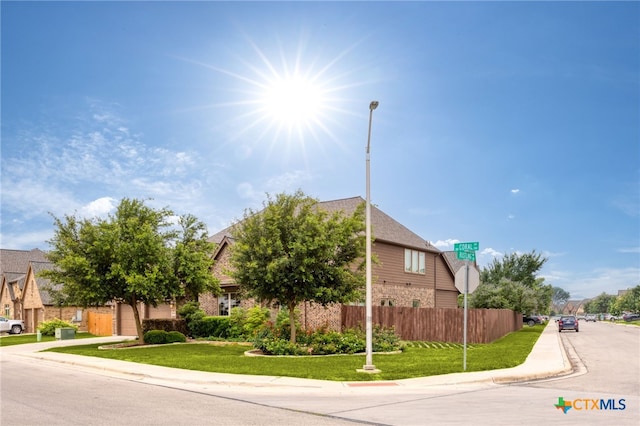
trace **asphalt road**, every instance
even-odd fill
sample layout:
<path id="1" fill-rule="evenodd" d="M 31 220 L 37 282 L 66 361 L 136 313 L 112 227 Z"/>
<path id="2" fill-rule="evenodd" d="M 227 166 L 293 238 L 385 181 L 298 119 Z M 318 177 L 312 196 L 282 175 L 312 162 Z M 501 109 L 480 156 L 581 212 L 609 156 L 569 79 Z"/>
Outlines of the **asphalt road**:
<path id="1" fill-rule="evenodd" d="M 383 385 L 348 388 L 286 388 L 189 382 L 179 383 L 153 379 L 143 380 L 113 372 L 81 369 L 67 365 L 16 356 L 2 356 L 1 400 L 1 425 L 210 425 L 334 425 L 357 424 L 404 425 L 446 424 L 457 425 L 479 424 L 504 425 L 640 425 L 640 328 L 600 323 L 581 323 L 581 333 L 566 332 L 560 335 L 577 367 L 572 375 L 543 381 L 505 385 L 489 383 L 427 386 L 403 386 Z M 616 409 L 596 410 L 588 404 L 600 399 L 615 402 Z M 565 414 L 555 407 L 561 397 L 566 401 L 577 401 L 576 407 Z"/>

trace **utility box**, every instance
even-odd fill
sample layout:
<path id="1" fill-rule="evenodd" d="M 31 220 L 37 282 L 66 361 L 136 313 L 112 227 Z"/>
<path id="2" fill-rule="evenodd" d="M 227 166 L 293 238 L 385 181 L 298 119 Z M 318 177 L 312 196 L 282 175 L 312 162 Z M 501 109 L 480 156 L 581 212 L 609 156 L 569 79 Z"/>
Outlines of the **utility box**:
<path id="1" fill-rule="evenodd" d="M 75 329 L 70 327 L 66 327 L 64 328 L 56 328 L 55 331 L 55 339 L 58 340 L 66 340 L 75 339 Z"/>

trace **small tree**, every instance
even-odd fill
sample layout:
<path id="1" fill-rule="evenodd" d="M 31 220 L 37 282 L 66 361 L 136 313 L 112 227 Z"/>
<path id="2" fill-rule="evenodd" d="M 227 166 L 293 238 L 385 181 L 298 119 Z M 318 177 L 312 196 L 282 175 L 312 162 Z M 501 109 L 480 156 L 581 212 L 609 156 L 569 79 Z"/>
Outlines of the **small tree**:
<path id="1" fill-rule="evenodd" d="M 585 304 L 585 311 L 589 313 L 607 313 L 611 312 L 612 307 L 616 300 L 616 296 L 607 294 L 603 292 Z"/>
<path id="2" fill-rule="evenodd" d="M 206 226 L 193 215 L 185 215 L 180 217 L 179 223 L 181 227 L 181 231 L 173 253 L 175 274 L 183 289 L 187 301 L 197 301 L 199 294 L 207 292 L 216 295 L 220 293 L 219 281 L 210 273 L 213 262 L 212 256 L 215 245 L 209 242 Z"/>
<path id="3" fill-rule="evenodd" d="M 291 328 L 290 342 L 296 342 L 295 311 L 298 304 L 309 301 L 326 306 L 332 303 L 344 303 L 358 298 L 364 283 L 363 268 L 364 242 L 364 202 L 350 217 L 343 212 L 329 213 L 321 209 L 317 201 L 298 191 L 294 195 L 279 194 L 274 200 L 270 196 L 260 212 L 249 210 L 245 212 L 244 219 L 233 228 L 234 243 L 231 257 L 232 269 L 231 274 L 240 287 L 248 296 L 256 298 L 260 302 L 276 302 L 288 309 Z"/>
<path id="4" fill-rule="evenodd" d="M 519 255 L 515 253 L 507 255 L 501 260 L 495 259 L 492 264 L 482 270 L 480 274 L 480 284 L 471 296 L 470 303 L 471 307 L 480 308 L 509 309 L 522 313 L 547 312 L 552 299 L 553 291 L 552 286 L 544 284 L 544 279 L 536 277 L 537 273 L 547 260 L 534 252 Z"/>
<path id="5" fill-rule="evenodd" d="M 199 239 L 189 230 L 200 229 L 195 220 L 188 220 L 183 232 L 183 240 L 179 243 L 175 242 L 181 234 L 171 228 L 170 218 L 174 214 L 166 208 L 155 210 L 145 205 L 143 201 L 124 198 L 119 204 L 114 215 L 109 215 L 108 219 L 80 219 L 74 216 L 65 216 L 64 220 L 55 218 L 55 234 L 50 243 L 53 248 L 47 255 L 56 268 L 42 272 L 42 276 L 62 285 L 60 292 L 67 302 L 85 306 L 100 305 L 114 300 L 127 304 L 132 308 L 140 341 L 145 341 L 139 309 L 139 303 L 155 306 L 159 303 L 183 295 L 187 289 L 192 293 L 212 282 L 202 277 L 204 271 L 209 272 L 209 263 L 202 261 L 209 246 L 192 242 Z M 178 255 L 174 247 L 182 248 Z"/>

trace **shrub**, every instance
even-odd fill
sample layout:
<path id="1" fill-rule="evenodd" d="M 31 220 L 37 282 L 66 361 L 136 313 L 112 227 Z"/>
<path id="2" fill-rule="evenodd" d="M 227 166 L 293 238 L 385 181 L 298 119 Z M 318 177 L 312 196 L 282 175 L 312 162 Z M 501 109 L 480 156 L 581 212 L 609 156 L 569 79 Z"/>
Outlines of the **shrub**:
<path id="1" fill-rule="evenodd" d="M 182 343 L 186 342 L 186 336 L 178 331 L 169 331 L 169 332 L 162 330 L 150 330 L 144 334 L 144 342 L 148 344 L 160 344 L 175 343 L 179 342 Z"/>
<path id="2" fill-rule="evenodd" d="M 163 330 L 150 330 L 144 334 L 144 342 L 148 344 L 163 344 L 167 343 L 167 339 L 168 333 Z"/>
<path id="3" fill-rule="evenodd" d="M 302 333 L 298 337 L 296 344 L 292 344 L 286 339 L 279 335 L 276 327 L 265 327 L 255 336 L 254 347 L 269 355 L 318 355 L 363 353 L 366 348 L 365 334 L 361 330 L 351 329 L 339 332 L 323 329 Z M 372 348 L 374 352 L 389 352 L 403 349 L 400 339 L 392 328 L 374 327 L 373 334 Z"/>
<path id="4" fill-rule="evenodd" d="M 226 316 L 207 316 L 190 324 L 190 328 L 193 337 L 217 337 L 226 338 L 229 336 L 230 318 Z"/>
<path id="5" fill-rule="evenodd" d="M 254 337 L 260 329 L 261 329 L 266 325 L 270 318 L 270 311 L 267 307 L 254 306 L 247 311 L 246 318 L 242 328 L 244 336 L 248 338 Z"/>
<path id="6" fill-rule="evenodd" d="M 75 325 L 63 320 L 56 318 L 48 321 L 43 322 L 38 326 L 38 330 L 39 330 L 43 336 L 55 336 L 55 328 L 72 328 L 76 331 L 78 331 L 78 326 Z"/>
<path id="7" fill-rule="evenodd" d="M 178 331 L 171 331 L 167 332 L 167 343 L 185 343 L 186 341 L 186 336 L 182 333 Z"/>
<path id="8" fill-rule="evenodd" d="M 177 331 L 185 335 L 189 334 L 189 330 L 185 319 L 143 319 L 142 324 L 144 333 L 151 330 L 163 330 L 168 332 L 173 331 Z"/>
<path id="9" fill-rule="evenodd" d="M 229 319 L 228 337 L 234 338 L 238 338 L 243 336 L 243 329 L 247 316 L 247 311 L 240 307 L 235 307 L 231 309 Z"/>
<path id="10" fill-rule="evenodd" d="M 186 303 L 181 307 L 177 311 L 178 315 L 183 318 L 186 322 L 188 333 L 193 337 L 197 337 L 194 333 L 193 327 L 194 327 L 193 323 L 199 321 L 205 317 L 206 315 L 205 311 L 200 308 L 200 303 L 195 301 L 191 301 Z"/>
<path id="11" fill-rule="evenodd" d="M 378 325 L 373 327 L 372 334 L 372 348 L 373 352 L 390 352 L 404 349 L 400 339 L 400 338 L 395 332 L 395 328 L 385 328 Z"/>

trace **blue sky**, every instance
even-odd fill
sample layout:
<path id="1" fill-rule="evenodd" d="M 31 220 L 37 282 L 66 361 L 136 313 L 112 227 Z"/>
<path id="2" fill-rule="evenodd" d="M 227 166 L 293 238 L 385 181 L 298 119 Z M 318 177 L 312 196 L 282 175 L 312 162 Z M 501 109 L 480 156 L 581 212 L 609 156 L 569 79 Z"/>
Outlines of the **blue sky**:
<path id="1" fill-rule="evenodd" d="M 549 259 L 541 273 L 549 284 L 568 290 L 575 299 L 640 285 L 640 2 L 254 2 L 1 2 L 2 247 L 18 249 L 45 248 L 54 231 L 52 216 L 105 216 L 123 197 L 149 199 L 148 205 L 196 215 L 214 233 L 241 217 L 245 208 L 259 208 L 268 194 L 300 190 L 323 201 L 365 195 L 365 160 L 370 100 L 381 104 L 374 112 L 371 141 L 371 191 L 373 204 L 442 250 L 451 250 L 457 241 L 479 241 L 478 263 L 483 267 L 506 253 L 538 251 Z"/>

